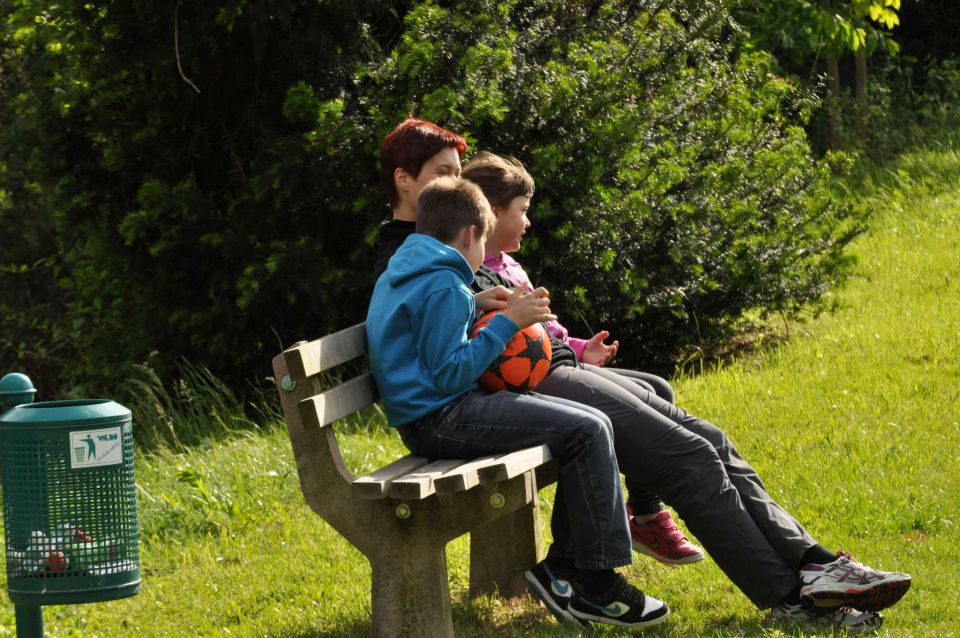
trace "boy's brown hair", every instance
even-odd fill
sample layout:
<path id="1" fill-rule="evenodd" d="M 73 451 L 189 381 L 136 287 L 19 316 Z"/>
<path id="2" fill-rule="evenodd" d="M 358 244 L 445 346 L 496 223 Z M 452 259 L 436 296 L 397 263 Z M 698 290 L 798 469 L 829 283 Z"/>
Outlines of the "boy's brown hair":
<path id="1" fill-rule="evenodd" d="M 534 180 L 521 162 L 515 158 L 507 156 L 501 156 L 487 152 L 481 152 L 468 162 L 462 171 L 461 176 L 477 184 L 481 189 L 491 205 L 506 209 L 516 196 L 534 196 Z"/>
<path id="2" fill-rule="evenodd" d="M 481 240 L 489 233 L 495 222 L 490 206 L 481 189 L 475 184 L 460 178 L 448 177 L 439 177 L 425 186 L 418 199 L 417 209 L 416 232 L 429 235 L 444 243 L 448 244 L 455 240 L 464 227 L 473 226 L 477 228 L 477 238 Z"/>

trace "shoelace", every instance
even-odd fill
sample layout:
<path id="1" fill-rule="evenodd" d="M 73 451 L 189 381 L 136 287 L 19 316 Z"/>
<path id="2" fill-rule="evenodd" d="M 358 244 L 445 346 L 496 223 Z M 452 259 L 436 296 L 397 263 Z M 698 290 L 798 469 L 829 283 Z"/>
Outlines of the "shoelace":
<path id="1" fill-rule="evenodd" d="M 840 579 L 843 580 L 854 578 L 865 584 L 871 580 L 883 579 L 878 573 L 855 560 L 850 553 L 837 550 L 837 554 L 838 560 L 846 560 L 841 564 L 846 571 Z"/>
<path id="2" fill-rule="evenodd" d="M 620 573 L 616 573 L 615 581 L 609 592 L 614 594 L 615 599 L 624 601 L 634 605 L 642 605 L 644 601 L 644 594 L 638 589 L 630 585 L 624 576 Z"/>

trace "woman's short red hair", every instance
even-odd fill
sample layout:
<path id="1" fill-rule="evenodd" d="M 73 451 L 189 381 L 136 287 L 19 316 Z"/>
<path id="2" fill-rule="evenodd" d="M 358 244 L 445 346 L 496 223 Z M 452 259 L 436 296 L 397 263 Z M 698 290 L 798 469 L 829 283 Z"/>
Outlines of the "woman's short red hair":
<path id="1" fill-rule="evenodd" d="M 400 167 L 416 179 L 422 167 L 431 157 L 448 147 L 454 147 L 462 157 L 467 148 L 467 141 L 461 136 L 445 129 L 434 123 L 409 116 L 383 139 L 380 148 L 380 171 L 381 185 L 391 206 L 396 206 L 400 200 L 394 179 L 395 170 Z"/>

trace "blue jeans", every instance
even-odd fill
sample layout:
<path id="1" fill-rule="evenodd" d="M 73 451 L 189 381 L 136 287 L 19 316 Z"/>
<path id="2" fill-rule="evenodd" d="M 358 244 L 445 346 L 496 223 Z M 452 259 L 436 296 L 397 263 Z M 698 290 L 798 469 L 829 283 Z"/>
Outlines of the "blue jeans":
<path id="1" fill-rule="evenodd" d="M 546 444 L 559 465 L 559 475 L 551 522 L 554 541 L 549 553 L 553 557 L 573 559 L 579 569 L 608 569 L 632 563 L 631 542 L 622 493 L 610 419 L 597 410 L 563 399 L 535 394 L 522 395 L 509 392 L 486 393 L 474 390 L 434 413 L 402 428 L 400 432 L 405 445 L 415 454 L 431 458 L 469 459 Z"/>

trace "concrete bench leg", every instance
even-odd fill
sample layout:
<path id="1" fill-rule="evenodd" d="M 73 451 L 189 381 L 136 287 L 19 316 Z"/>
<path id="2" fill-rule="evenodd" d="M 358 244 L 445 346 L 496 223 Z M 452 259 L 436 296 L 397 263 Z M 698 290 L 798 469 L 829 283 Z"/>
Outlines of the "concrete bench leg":
<path id="1" fill-rule="evenodd" d="M 371 559 L 372 573 L 372 609 L 373 635 L 377 638 L 453 638 L 453 628 L 445 552 L 445 545 L 433 546 L 427 544 L 401 543 Z"/>
<path id="2" fill-rule="evenodd" d="M 512 513 L 480 526 L 471 531 L 470 564 L 470 593 L 472 597 L 496 592 L 506 598 L 518 596 L 527 591 L 524 572 L 540 560 L 542 542 L 539 517 L 539 504 L 536 498 L 532 502 Z"/>

